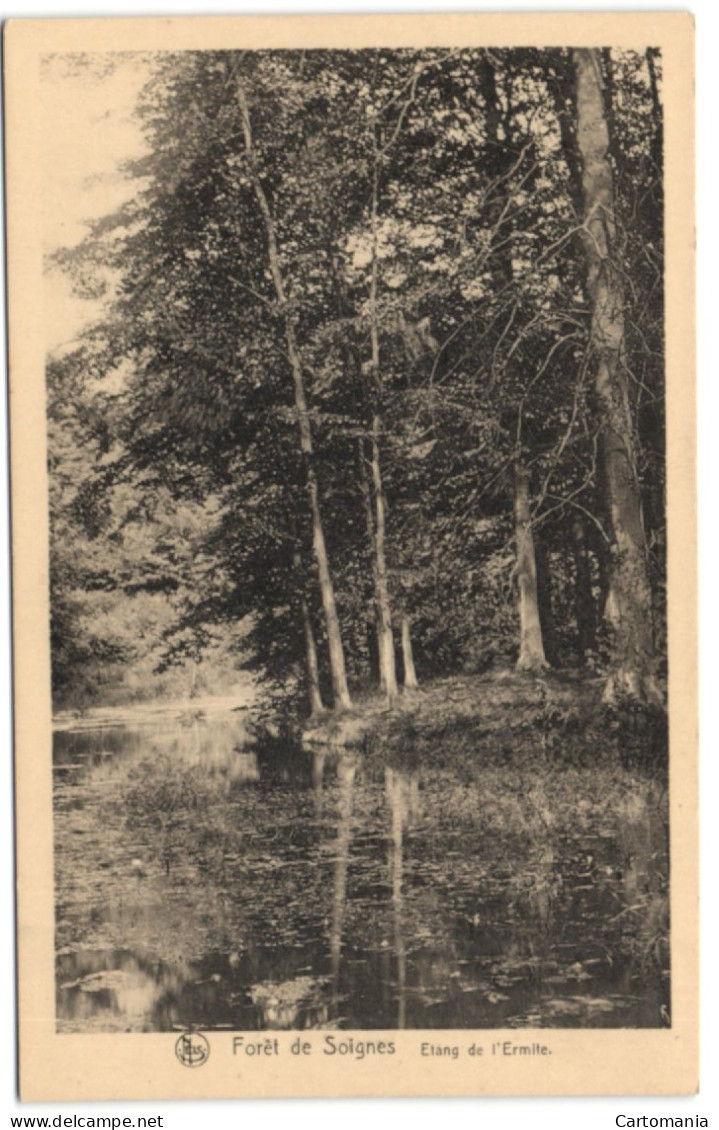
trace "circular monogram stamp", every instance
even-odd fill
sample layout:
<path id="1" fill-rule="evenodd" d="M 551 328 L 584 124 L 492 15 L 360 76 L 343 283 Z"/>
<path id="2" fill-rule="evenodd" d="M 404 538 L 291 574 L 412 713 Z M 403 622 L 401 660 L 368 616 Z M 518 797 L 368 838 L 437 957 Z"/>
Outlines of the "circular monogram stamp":
<path id="1" fill-rule="evenodd" d="M 210 1052 L 210 1045 L 205 1036 L 198 1032 L 192 1031 L 185 1031 L 177 1040 L 175 1046 L 176 1057 L 183 1066 L 193 1068 L 202 1066 L 208 1059 Z"/>

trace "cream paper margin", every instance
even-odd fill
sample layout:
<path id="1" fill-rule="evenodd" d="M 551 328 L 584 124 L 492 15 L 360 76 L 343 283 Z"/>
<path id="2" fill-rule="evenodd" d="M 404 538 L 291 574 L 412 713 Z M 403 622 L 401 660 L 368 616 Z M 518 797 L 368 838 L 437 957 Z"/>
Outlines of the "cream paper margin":
<path id="1" fill-rule="evenodd" d="M 8 254 L 16 839 L 20 1091 L 22 1100 L 152 1099 L 305 1096 L 682 1094 L 698 1089 L 698 885 L 696 584 L 693 19 L 687 12 L 529 14 L 354 15 L 26 20 L 8 22 L 5 29 L 6 179 Z M 186 49 L 464 46 L 661 46 L 664 66 L 665 151 L 670 752 L 672 1028 L 660 1030 L 482 1030 L 341 1033 L 341 1038 L 394 1040 L 396 1055 L 357 1060 L 322 1054 L 323 1033 L 302 1033 L 315 1050 L 301 1059 L 288 1052 L 298 1033 L 279 1032 L 280 1056 L 250 1059 L 232 1054 L 232 1032 L 210 1032 L 211 1055 L 203 1067 L 188 1071 L 174 1056 L 176 1033 L 84 1035 L 55 1033 L 54 927 L 46 445 L 42 279 L 43 183 L 41 173 L 40 57 L 47 52 L 157 51 Z M 550 1056 L 471 1058 L 462 1050 L 457 1061 L 420 1056 L 423 1040 L 466 1047 L 503 1040 L 549 1045 Z"/>

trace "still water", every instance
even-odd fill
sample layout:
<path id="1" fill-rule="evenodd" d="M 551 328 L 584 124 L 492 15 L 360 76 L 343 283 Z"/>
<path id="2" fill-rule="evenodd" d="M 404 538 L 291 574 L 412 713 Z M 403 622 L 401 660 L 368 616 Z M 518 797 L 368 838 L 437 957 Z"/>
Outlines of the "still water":
<path id="1" fill-rule="evenodd" d="M 57 1022 L 59 1031 L 162 1031 L 193 1026 L 205 1029 L 600 1027 L 656 1027 L 669 1023 L 666 823 L 656 789 L 641 780 L 533 766 L 481 766 L 481 750 L 453 769 L 438 754 L 437 763 L 383 762 L 381 750 L 371 755 L 250 744 L 242 713 L 188 713 L 59 731 L 55 735 Z"/>

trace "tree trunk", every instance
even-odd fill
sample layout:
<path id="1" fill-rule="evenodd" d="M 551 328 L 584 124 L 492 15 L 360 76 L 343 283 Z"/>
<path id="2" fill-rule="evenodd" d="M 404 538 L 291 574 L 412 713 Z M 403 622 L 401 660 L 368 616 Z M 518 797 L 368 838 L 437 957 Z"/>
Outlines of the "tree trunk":
<path id="1" fill-rule="evenodd" d="M 601 414 L 601 438 L 613 539 L 610 587 L 605 609 L 612 632 L 612 669 L 605 691 L 606 702 L 624 698 L 661 702 L 661 696 L 656 681 L 652 618 L 652 600 L 647 568 L 645 538 L 636 465 L 636 451 L 624 356 L 624 291 L 621 270 L 617 263 L 613 176 L 609 158 L 609 132 L 605 113 L 600 55 L 596 49 L 574 49 L 573 56 L 576 84 L 577 136 L 582 165 L 582 187 L 584 211 L 583 240 L 587 265 L 587 289 L 592 302 L 591 342 L 596 366 L 595 387 Z"/>
<path id="2" fill-rule="evenodd" d="M 658 183 L 661 187 L 661 178 L 663 170 L 663 115 L 659 95 L 655 62 L 658 52 L 656 48 L 646 48 L 645 57 L 647 64 L 650 90 L 653 112 L 653 130 L 650 150 L 655 167 Z"/>
<path id="3" fill-rule="evenodd" d="M 360 483 L 364 506 L 368 542 L 370 547 L 371 567 L 374 596 L 374 628 L 376 652 L 378 682 L 380 693 L 386 694 L 385 672 L 382 660 L 383 650 L 383 635 L 379 612 L 377 597 L 379 589 L 377 566 L 377 554 L 375 530 L 375 522 L 372 506 L 371 489 L 367 472 L 365 449 L 365 442 L 362 437 L 359 444 Z"/>
<path id="4" fill-rule="evenodd" d="M 372 467 L 375 501 L 375 536 L 376 584 L 378 619 L 378 633 L 380 672 L 380 680 L 387 698 L 390 702 L 395 700 L 398 695 L 393 632 L 392 628 L 386 556 L 386 538 L 385 505 L 379 458 L 379 417 L 375 416 L 373 424 L 372 453 Z"/>
<path id="5" fill-rule="evenodd" d="M 192 699 L 196 697 L 198 692 L 197 693 L 198 662 L 193 660 L 190 667 L 189 694 L 189 698 Z"/>
<path id="6" fill-rule="evenodd" d="M 286 346 L 294 384 L 295 408 L 299 431 L 301 452 L 305 470 L 307 492 L 311 515 L 314 555 L 317 567 L 327 635 L 331 675 L 335 707 L 348 708 L 351 704 L 346 675 L 344 653 L 320 510 L 318 485 L 314 468 L 312 435 L 302 368 L 296 338 L 293 317 L 288 308 L 272 213 L 260 179 L 255 168 L 255 155 L 248 104 L 242 84 L 238 80 L 237 89 L 242 118 L 245 148 L 253 189 L 264 223 L 269 265 L 284 331 Z"/>
<path id="7" fill-rule="evenodd" d="M 524 465 L 517 461 L 515 476 L 515 495 L 516 567 L 519 600 L 520 646 L 517 669 L 531 671 L 541 670 L 547 666 L 544 650 L 538 601 L 536 562 L 529 499 L 529 475 Z"/>
<path id="8" fill-rule="evenodd" d="M 554 625 L 552 575 L 548 551 L 542 538 L 540 534 L 534 540 L 538 604 L 544 651 L 548 665 L 552 666 L 557 665 L 560 661 L 556 630 Z"/>
<path id="9" fill-rule="evenodd" d="M 520 670 L 540 670 L 547 667 L 540 616 L 537 567 L 529 502 L 529 479 L 521 460 L 517 458 L 515 491 L 516 574 L 518 591 L 519 629 L 519 653 L 516 667 Z M 478 83 L 483 103 L 487 142 L 498 184 L 504 183 L 498 193 L 504 207 L 508 207 L 511 187 L 505 180 L 516 157 L 519 140 L 514 134 L 512 119 L 512 81 L 511 64 L 507 58 L 501 71 L 487 54 L 483 52 L 478 71 Z M 508 241 L 503 239 L 498 246 L 503 249 L 495 253 L 493 261 L 499 276 L 501 289 L 508 289 L 513 285 L 514 273 L 511 248 Z M 518 429 L 517 444 L 521 440 Z"/>
<path id="10" fill-rule="evenodd" d="M 402 653 L 404 672 L 404 687 L 409 690 L 417 689 L 418 683 L 414 662 L 413 651 L 410 628 L 411 628 L 409 616 L 404 614 L 401 620 L 401 635 Z"/>
<path id="11" fill-rule="evenodd" d="M 380 681 L 389 702 L 395 701 L 398 695 L 386 556 L 386 508 L 380 461 L 381 412 L 381 379 L 379 361 L 379 341 L 377 307 L 378 267 L 377 236 L 378 185 L 377 162 L 377 153 L 375 148 L 375 166 L 373 181 L 371 221 L 372 248 L 370 292 L 370 316 L 372 395 L 374 402 L 371 436 L 371 465 L 375 507 L 374 535 L 376 591 L 380 672 Z"/>
<path id="12" fill-rule="evenodd" d="M 596 648 L 596 608 L 592 587 L 590 560 L 588 554 L 584 524 L 581 518 L 578 516 L 573 519 L 572 528 L 573 555 L 575 568 L 575 613 L 579 651 L 584 659 Z"/>
<path id="13" fill-rule="evenodd" d="M 321 694 L 319 678 L 319 669 L 316 645 L 309 608 L 304 591 L 300 554 L 296 551 L 293 555 L 293 565 L 297 575 L 300 595 L 300 611 L 304 635 L 307 685 L 311 717 L 320 713 L 324 710 Z"/>

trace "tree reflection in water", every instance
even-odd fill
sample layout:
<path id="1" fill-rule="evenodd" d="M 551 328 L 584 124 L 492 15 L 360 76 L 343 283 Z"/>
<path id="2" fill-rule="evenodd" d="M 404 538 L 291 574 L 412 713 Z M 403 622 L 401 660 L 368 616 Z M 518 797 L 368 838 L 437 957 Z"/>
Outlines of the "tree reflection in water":
<path id="1" fill-rule="evenodd" d="M 386 793 L 391 815 L 391 833 L 389 839 L 389 868 L 391 880 L 395 955 L 397 966 L 397 1029 L 406 1028 L 406 1003 L 407 963 L 403 929 L 403 837 L 405 829 L 419 813 L 419 784 L 416 772 L 411 774 L 392 767 L 386 767 L 385 772 Z"/>
<path id="2" fill-rule="evenodd" d="M 347 876 L 349 863 L 352 828 L 352 805 L 353 789 L 357 768 L 356 759 L 346 756 L 340 756 L 337 763 L 337 776 L 339 787 L 338 821 L 335 848 L 334 877 L 330 937 L 331 980 L 332 986 L 332 1010 L 335 1017 L 339 1015 L 342 936 L 347 898 Z"/>

